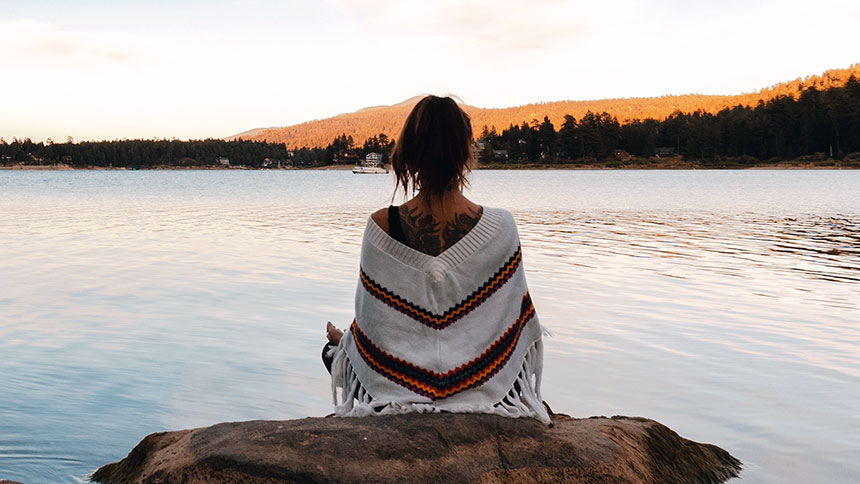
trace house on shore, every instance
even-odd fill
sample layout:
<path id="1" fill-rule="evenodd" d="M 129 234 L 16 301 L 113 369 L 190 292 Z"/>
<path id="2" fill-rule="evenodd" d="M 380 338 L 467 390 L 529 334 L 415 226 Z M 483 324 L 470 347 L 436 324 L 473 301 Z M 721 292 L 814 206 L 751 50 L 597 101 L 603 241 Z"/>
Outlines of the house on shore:
<path id="1" fill-rule="evenodd" d="M 288 159 L 288 160 L 277 159 L 269 158 L 265 158 L 261 164 L 262 168 L 277 168 L 279 169 L 285 166 L 290 167 L 292 166 L 292 161 Z"/>
<path id="2" fill-rule="evenodd" d="M 374 152 L 371 152 L 366 155 L 365 160 L 365 164 L 374 166 L 382 164 L 382 154 Z"/>
<path id="3" fill-rule="evenodd" d="M 631 155 L 625 150 L 621 149 L 617 149 L 613 151 L 613 154 L 615 158 L 621 161 L 628 161 L 631 159 Z"/>
<path id="4" fill-rule="evenodd" d="M 337 164 L 351 164 L 356 165 L 360 163 L 360 159 L 357 154 L 353 151 L 345 150 L 340 150 L 334 154 L 333 162 Z"/>
<path id="5" fill-rule="evenodd" d="M 486 148 L 486 143 L 482 141 L 475 141 L 472 145 L 472 153 L 474 160 L 481 161 L 484 151 Z"/>
<path id="6" fill-rule="evenodd" d="M 675 147 L 655 147 L 655 156 L 659 158 L 672 158 L 680 156 Z"/>

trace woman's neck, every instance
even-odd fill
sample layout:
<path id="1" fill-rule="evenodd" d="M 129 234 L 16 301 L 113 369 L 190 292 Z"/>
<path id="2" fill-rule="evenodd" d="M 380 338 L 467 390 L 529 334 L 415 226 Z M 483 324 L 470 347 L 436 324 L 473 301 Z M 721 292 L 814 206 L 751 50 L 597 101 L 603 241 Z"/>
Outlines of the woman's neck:
<path id="1" fill-rule="evenodd" d="M 483 213 L 482 207 L 470 201 L 458 190 L 452 190 L 443 193 L 439 196 L 420 193 L 399 207 L 399 213 L 402 229 L 409 246 L 419 251 L 434 256 L 438 255 L 461 239 L 477 224 Z"/>
<path id="2" fill-rule="evenodd" d="M 421 191 L 412 199 L 405 203 L 409 205 L 415 206 L 428 211 L 434 211 L 435 208 L 456 206 L 468 201 L 459 189 L 451 189 L 439 194 L 431 194 Z"/>

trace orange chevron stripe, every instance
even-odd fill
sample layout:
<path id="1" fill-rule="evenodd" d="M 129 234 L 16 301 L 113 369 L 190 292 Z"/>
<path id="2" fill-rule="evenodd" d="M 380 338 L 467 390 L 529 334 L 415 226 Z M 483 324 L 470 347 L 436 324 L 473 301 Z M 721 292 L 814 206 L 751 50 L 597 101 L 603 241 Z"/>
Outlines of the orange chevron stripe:
<path id="1" fill-rule="evenodd" d="M 438 373 L 418 367 L 404 360 L 384 352 L 373 344 L 360 329 L 354 320 L 352 327 L 353 334 L 359 337 L 353 339 L 361 356 L 373 370 L 394 382 L 415 392 L 433 399 L 444 398 L 481 384 L 497 372 L 506 364 L 514 350 L 526 323 L 534 317 L 535 311 L 528 293 L 523 297 L 523 307 L 517 320 L 503 335 L 478 357 L 445 373 Z M 372 349 L 398 366 L 405 368 L 408 372 L 400 371 L 373 355 L 370 348 L 363 345 L 365 340 Z M 431 381 L 458 380 L 457 375 L 467 374 L 474 368 L 475 372 L 453 385 L 437 384 Z M 510 341 L 501 352 L 490 360 L 483 360 L 509 337 Z M 415 375 L 423 375 L 427 380 L 420 379 Z"/>
<path id="2" fill-rule="evenodd" d="M 435 314 L 409 302 L 383 287 L 374 281 L 364 272 L 363 267 L 360 271 L 360 280 L 364 288 L 373 296 L 397 310 L 428 326 L 438 329 L 442 329 L 452 324 L 473 310 L 493 293 L 506 283 L 519 267 L 522 257 L 521 249 L 519 246 L 516 251 L 498 271 L 480 287 L 462 301 L 453 306 L 440 315 Z"/>

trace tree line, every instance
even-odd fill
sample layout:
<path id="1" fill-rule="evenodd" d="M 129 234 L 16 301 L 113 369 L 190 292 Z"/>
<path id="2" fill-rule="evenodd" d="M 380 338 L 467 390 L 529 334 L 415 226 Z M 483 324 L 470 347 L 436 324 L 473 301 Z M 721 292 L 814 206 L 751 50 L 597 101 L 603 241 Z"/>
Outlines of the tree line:
<path id="1" fill-rule="evenodd" d="M 698 110 L 714 114 L 724 109 L 739 105 L 755 107 L 759 101 L 768 101 L 779 96 L 796 96 L 802 91 L 811 87 L 821 90 L 842 86 L 853 75 L 860 78 L 860 62 L 844 69 L 829 70 L 819 75 L 814 75 L 776 84 L 754 92 L 732 95 L 711 95 L 693 94 L 640 98 L 623 98 L 581 101 L 558 101 L 535 103 L 520 106 L 487 109 L 461 104 L 462 108 L 469 114 L 477 132 L 484 125 L 502 128 L 512 123 L 517 124 L 524 120 L 530 123 L 532 119 L 542 120 L 546 115 L 558 128 L 563 124 L 565 115 L 571 115 L 578 119 L 582 118 L 587 112 L 598 113 L 606 112 L 616 117 L 624 125 L 635 119 L 664 119 L 677 111 L 690 113 Z M 324 119 L 311 121 L 291 126 L 266 129 L 244 137 L 248 139 L 283 142 L 291 149 L 303 146 L 324 146 L 342 132 L 351 135 L 358 141 L 379 133 L 385 133 L 395 140 L 408 113 L 422 96 L 418 96 L 394 105 L 373 107 Z"/>
<path id="2" fill-rule="evenodd" d="M 805 161 L 841 160 L 860 165 L 860 81 L 853 75 L 841 85 L 822 89 L 811 86 L 794 95 L 780 95 L 752 106 L 739 105 L 712 113 L 701 110 L 685 113 L 678 111 L 661 120 L 649 118 L 622 123 L 606 112 L 587 112 L 578 119 L 566 114 L 558 129 L 546 115 L 543 120 L 510 125 L 499 133 L 494 127 L 483 127 L 477 139 L 479 161 L 486 163 L 568 163 L 605 166 L 624 166 L 633 157 L 632 164 L 646 165 L 657 157 L 694 161 L 705 167 L 751 166 L 757 164 L 799 159 Z M 27 139 L 0 140 L 0 164 L 67 164 L 72 166 L 119 167 L 206 167 L 223 166 L 222 159 L 228 159 L 231 166 L 240 165 L 252 168 L 274 167 L 280 165 L 301 167 L 333 164 L 339 152 L 352 152 L 362 159 L 370 152 L 382 153 L 384 162 L 389 159 L 395 143 L 385 133 L 366 138 L 360 146 L 351 135 L 341 134 L 324 147 L 307 147 L 291 150 L 283 143 L 246 140 L 120 140 L 53 143 L 50 139 L 37 143 Z"/>
<path id="3" fill-rule="evenodd" d="M 511 125 L 500 133 L 485 126 L 478 138 L 480 149 L 479 157 L 482 162 L 511 163 L 580 163 L 584 164 L 612 161 L 617 165 L 629 157 L 649 158 L 658 156 L 700 161 L 705 166 L 752 165 L 762 162 L 774 162 L 799 159 L 810 161 L 819 161 L 830 158 L 855 162 L 860 161 L 860 82 L 853 76 L 842 85 L 821 90 L 815 87 L 806 88 L 797 95 L 781 95 L 752 107 L 741 105 L 721 110 L 714 114 L 700 110 L 688 113 L 676 112 L 662 120 L 653 119 L 635 120 L 622 124 L 607 112 L 597 113 L 588 112 L 579 119 L 567 114 L 558 130 L 548 117 L 519 125 Z"/>
<path id="4" fill-rule="evenodd" d="M 387 161 L 394 144 L 384 133 L 366 139 L 362 145 L 356 145 L 351 136 L 343 135 L 337 137 L 325 147 L 304 148 L 289 151 L 284 144 L 264 141 L 207 139 L 183 141 L 162 139 L 150 140 L 144 139 L 76 142 L 70 138 L 64 143 L 55 143 L 50 138 L 43 142 L 34 142 L 29 139 L 13 139 L 10 143 L 0 137 L 0 165 L 49 165 L 62 164 L 77 167 L 155 168 L 223 167 L 227 164 L 251 168 L 270 168 L 291 166 L 302 167 L 325 165 L 333 163 L 335 154 L 341 151 L 351 151 L 362 158 L 372 151 L 383 155 L 383 161 Z"/>
<path id="5" fill-rule="evenodd" d="M 143 168 L 164 167 L 208 167 L 223 166 L 219 159 L 227 159 L 231 165 L 241 165 L 254 168 L 262 168 L 266 160 L 287 160 L 289 156 L 284 144 L 240 140 L 230 141 L 211 139 L 182 141 L 178 140 L 149 140 L 145 139 L 75 142 L 71 139 L 63 143 L 54 143 L 49 139 L 44 142 L 36 143 L 26 139 L 9 142 L 0 138 L 0 162 L 7 164 L 17 163 L 46 165 L 55 164 L 65 164 L 75 167 L 139 167 Z"/>

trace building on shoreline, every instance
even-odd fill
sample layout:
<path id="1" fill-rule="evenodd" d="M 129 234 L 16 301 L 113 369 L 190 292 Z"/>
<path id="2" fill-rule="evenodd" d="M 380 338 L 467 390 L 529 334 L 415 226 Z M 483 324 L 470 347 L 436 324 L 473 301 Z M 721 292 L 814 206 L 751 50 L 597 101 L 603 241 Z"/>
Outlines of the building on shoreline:
<path id="1" fill-rule="evenodd" d="M 361 160 L 357 154 L 353 151 L 349 150 L 338 150 L 334 155 L 333 162 L 337 164 L 350 164 L 355 165 L 359 164 Z"/>
<path id="2" fill-rule="evenodd" d="M 371 152 L 366 155 L 365 159 L 365 163 L 369 165 L 381 165 L 383 157 L 380 153 Z"/>

